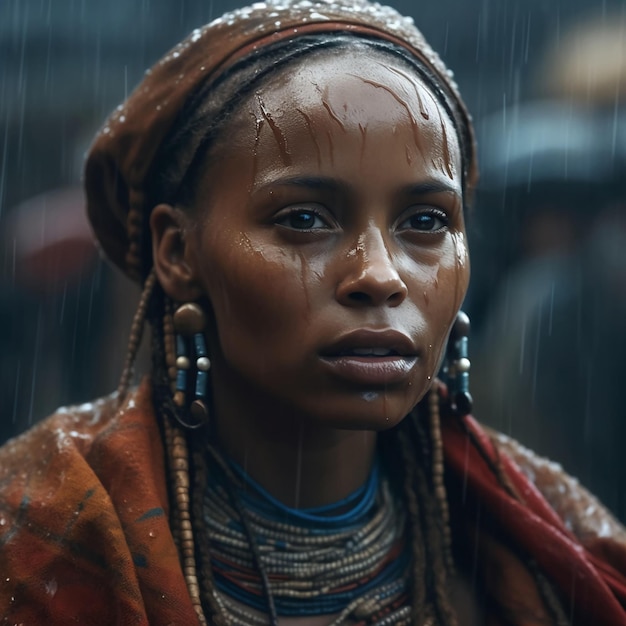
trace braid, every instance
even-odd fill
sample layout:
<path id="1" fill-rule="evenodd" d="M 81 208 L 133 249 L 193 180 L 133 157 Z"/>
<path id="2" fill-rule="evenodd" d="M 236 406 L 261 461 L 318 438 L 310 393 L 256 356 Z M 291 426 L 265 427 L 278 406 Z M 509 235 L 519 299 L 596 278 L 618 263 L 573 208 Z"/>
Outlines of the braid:
<path id="1" fill-rule="evenodd" d="M 397 484 L 402 486 L 402 491 L 410 522 L 409 535 L 411 543 L 412 563 L 411 581 L 412 585 L 412 624 L 432 624 L 434 619 L 443 626 L 455 626 L 457 622 L 449 597 L 448 581 L 454 570 L 451 551 L 447 499 L 443 485 L 443 471 L 439 472 L 439 465 L 443 463 L 440 437 L 434 438 L 434 425 L 438 426 L 438 411 L 432 416 L 434 407 L 432 395 L 437 395 L 438 386 L 434 386 L 428 399 L 424 401 L 397 427 L 382 437 L 382 449 L 395 476 Z M 427 415 L 433 427 L 429 432 L 425 424 Z"/>
<path id="2" fill-rule="evenodd" d="M 412 585 L 412 620 L 415 625 L 425 623 L 426 588 L 425 581 L 427 576 L 426 567 L 426 558 L 424 546 L 424 537 L 422 531 L 422 522 L 418 502 L 414 488 L 415 473 L 414 468 L 414 455 L 409 443 L 403 433 L 398 433 L 398 440 L 403 464 L 405 468 L 403 486 L 404 493 L 408 510 L 410 526 L 409 533 L 411 543 L 412 563 L 411 581 Z"/>
<path id="3" fill-rule="evenodd" d="M 258 543 L 255 537 L 254 532 L 242 503 L 235 489 L 232 488 L 228 490 L 228 495 L 231 502 L 239 517 L 248 541 L 249 548 L 252 553 L 253 560 L 257 567 L 260 576 L 269 614 L 270 626 L 278 626 L 278 618 L 273 597 L 271 591 L 268 573 L 262 561 Z M 219 469 L 223 472 L 227 479 L 227 483 L 230 487 L 234 487 L 238 482 L 231 469 L 225 460 L 213 447 L 209 446 L 208 450 Z"/>
<path id="4" fill-rule="evenodd" d="M 454 565 L 451 546 L 452 540 L 450 526 L 450 518 L 448 502 L 444 481 L 444 467 L 443 444 L 441 436 L 439 389 L 439 381 L 435 380 L 432 388 L 428 395 L 428 402 L 430 425 L 430 437 L 432 454 L 431 461 L 433 487 L 442 522 L 442 526 L 446 565 L 449 572 L 454 573 Z"/>
<path id="5" fill-rule="evenodd" d="M 118 387 L 118 402 L 121 402 L 127 394 L 134 371 L 134 366 L 136 358 L 142 339 L 148 307 L 157 281 L 155 272 L 152 270 L 146 279 L 137 310 L 133 319 L 125 363 L 121 378 Z"/>
<path id="6" fill-rule="evenodd" d="M 169 299 L 159 286 L 154 291 L 154 303 L 150 320 L 152 325 L 152 374 L 154 403 L 160 410 L 159 415 L 164 437 L 169 471 L 170 521 L 173 537 L 178 549 L 188 590 L 201 624 L 210 624 L 216 626 L 228 626 L 213 583 L 208 547 L 202 525 L 202 493 L 207 480 L 206 471 L 202 456 L 197 450 L 190 454 L 190 448 L 180 423 L 180 408 L 174 403 L 168 370 L 167 343 L 171 343 L 167 335 L 171 329 L 167 318 L 172 306 Z"/>
<path id="7" fill-rule="evenodd" d="M 194 473 L 194 487 L 192 500 L 193 512 L 192 522 L 194 527 L 196 542 L 196 550 L 202 603 L 207 608 L 212 620 L 210 623 L 216 626 L 228 626 L 228 622 L 225 616 L 225 611 L 215 586 L 212 569 L 208 534 L 204 528 L 203 501 L 208 479 L 208 468 L 203 452 L 197 444 L 192 444 L 194 449 L 192 453 Z"/>

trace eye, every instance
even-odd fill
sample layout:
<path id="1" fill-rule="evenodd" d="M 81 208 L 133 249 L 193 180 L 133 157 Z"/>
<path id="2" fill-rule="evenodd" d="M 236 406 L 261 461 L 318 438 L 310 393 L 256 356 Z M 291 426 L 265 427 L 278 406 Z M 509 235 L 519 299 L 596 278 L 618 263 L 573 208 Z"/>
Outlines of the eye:
<path id="1" fill-rule="evenodd" d="M 294 230 L 307 231 L 331 228 L 326 220 L 320 216 L 319 212 L 310 208 L 293 208 L 280 214 L 275 221 L 276 224 Z"/>
<path id="2" fill-rule="evenodd" d="M 445 212 L 439 210 L 434 208 L 427 208 L 414 213 L 399 223 L 398 230 L 415 230 L 423 232 L 437 233 L 442 231 L 447 227 L 449 222 L 448 217 Z"/>

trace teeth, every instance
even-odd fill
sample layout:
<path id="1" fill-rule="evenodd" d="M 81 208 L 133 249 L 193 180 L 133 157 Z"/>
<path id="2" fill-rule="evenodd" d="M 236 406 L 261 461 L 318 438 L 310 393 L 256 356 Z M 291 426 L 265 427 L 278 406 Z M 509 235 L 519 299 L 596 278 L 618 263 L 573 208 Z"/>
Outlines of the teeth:
<path id="1" fill-rule="evenodd" d="M 391 355 L 392 351 L 386 348 L 356 348 L 352 350 L 352 354 L 359 356 L 386 356 Z"/>

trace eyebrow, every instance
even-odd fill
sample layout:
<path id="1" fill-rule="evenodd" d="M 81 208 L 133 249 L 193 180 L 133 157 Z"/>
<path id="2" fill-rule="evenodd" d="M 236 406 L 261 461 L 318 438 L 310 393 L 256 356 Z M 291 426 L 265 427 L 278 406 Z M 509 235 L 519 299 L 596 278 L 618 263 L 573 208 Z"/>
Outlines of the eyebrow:
<path id="1" fill-rule="evenodd" d="M 334 191 L 338 191 L 345 187 L 341 183 L 329 177 L 301 177 L 288 177 L 272 181 L 259 187 L 256 191 L 262 191 L 268 187 L 280 186 L 293 187 Z"/>
<path id="2" fill-rule="evenodd" d="M 344 184 L 330 177 L 289 177 L 273 181 L 260 187 L 255 191 L 261 191 L 270 186 L 278 186 L 295 187 L 336 192 L 345 188 Z M 458 197 L 462 197 L 462 193 L 460 188 L 441 181 L 432 180 L 422 182 L 408 185 L 401 190 L 404 195 L 411 196 L 415 196 L 439 193 L 451 193 Z"/>
<path id="3" fill-rule="evenodd" d="M 402 191 L 408 196 L 415 196 L 442 193 L 452 194 L 462 199 L 462 191 L 460 187 L 448 184 L 442 181 L 430 180 L 424 182 L 406 186 Z"/>

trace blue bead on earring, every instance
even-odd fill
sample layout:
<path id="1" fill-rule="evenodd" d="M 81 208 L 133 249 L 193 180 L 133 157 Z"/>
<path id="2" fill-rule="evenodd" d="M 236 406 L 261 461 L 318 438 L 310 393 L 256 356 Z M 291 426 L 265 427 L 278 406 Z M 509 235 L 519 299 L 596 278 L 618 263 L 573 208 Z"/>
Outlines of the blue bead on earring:
<path id="1" fill-rule="evenodd" d="M 207 391 L 208 387 L 208 374 L 211 364 L 208 355 L 204 332 L 206 325 L 206 317 L 200 306 L 195 303 L 185 303 L 178 308 L 173 316 L 174 329 L 176 333 L 176 388 L 175 401 L 178 406 L 185 406 L 188 389 L 193 388 L 193 399 L 189 407 L 191 419 L 187 426 L 191 428 L 196 428 L 206 423 L 208 419 Z"/>

